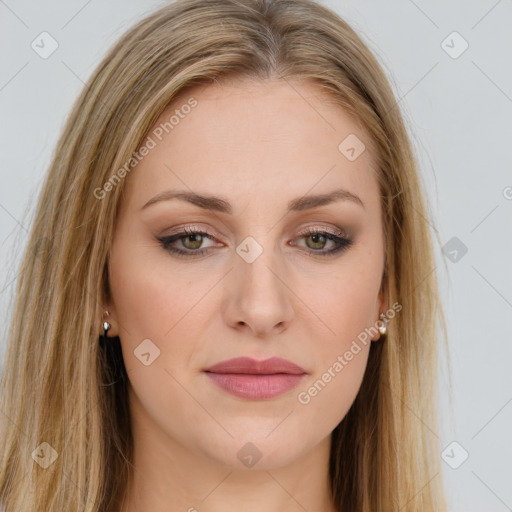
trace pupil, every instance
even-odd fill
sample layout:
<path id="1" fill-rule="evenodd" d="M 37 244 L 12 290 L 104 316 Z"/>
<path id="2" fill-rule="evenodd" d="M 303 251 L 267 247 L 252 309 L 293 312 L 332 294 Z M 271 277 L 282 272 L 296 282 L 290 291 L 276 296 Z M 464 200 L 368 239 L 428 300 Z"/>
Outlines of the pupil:
<path id="1" fill-rule="evenodd" d="M 189 234 L 183 241 L 184 245 L 189 247 L 190 248 L 197 248 L 201 243 L 201 239 L 202 239 L 201 235 L 197 234 Z"/>
<path id="2" fill-rule="evenodd" d="M 323 235 L 316 233 L 310 235 L 311 241 L 312 239 L 312 244 L 313 244 L 317 247 L 319 246 L 316 244 L 322 244 L 322 243 L 321 239 L 324 238 Z"/>

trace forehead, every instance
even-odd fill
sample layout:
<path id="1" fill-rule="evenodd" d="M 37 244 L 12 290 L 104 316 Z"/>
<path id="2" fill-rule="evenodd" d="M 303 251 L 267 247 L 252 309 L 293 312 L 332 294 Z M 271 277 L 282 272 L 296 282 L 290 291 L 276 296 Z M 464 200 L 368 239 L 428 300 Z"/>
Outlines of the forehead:
<path id="1" fill-rule="evenodd" d="M 275 196 L 277 190 L 284 192 L 283 200 L 309 193 L 322 193 L 341 186 L 355 191 L 360 195 L 377 193 L 371 141 L 359 122 L 333 101 L 331 97 L 313 82 L 281 80 L 261 81 L 239 79 L 192 87 L 180 93 L 162 113 L 149 132 L 154 146 L 135 168 L 130 177 L 129 195 L 139 196 L 138 203 L 148 196 L 169 188 L 176 188 L 210 192 L 230 197 L 236 192 L 247 197 L 261 194 L 268 197 Z M 340 149 L 340 142 L 354 136 L 366 148 L 357 159 L 351 161 Z"/>

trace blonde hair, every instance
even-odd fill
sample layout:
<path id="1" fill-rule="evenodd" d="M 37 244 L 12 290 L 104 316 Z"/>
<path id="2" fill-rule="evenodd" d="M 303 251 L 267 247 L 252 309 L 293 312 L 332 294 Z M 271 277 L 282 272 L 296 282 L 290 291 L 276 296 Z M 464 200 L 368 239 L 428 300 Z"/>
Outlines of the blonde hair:
<path id="1" fill-rule="evenodd" d="M 261 81 L 272 78 L 310 80 L 362 123 L 375 146 L 386 244 L 385 280 L 389 303 L 399 302 L 403 310 L 390 322 L 385 340 L 372 344 L 366 371 L 358 396 L 347 414 L 333 432 L 330 465 L 332 494 L 338 510 L 367 512 L 399 510 L 403 512 L 437 512 L 445 509 L 437 441 L 429 430 L 436 428 L 438 319 L 446 332 L 438 292 L 427 206 L 411 145 L 398 105 L 380 64 L 348 24 L 328 9 L 308 0 L 178 0 L 159 9 L 132 27 L 107 53 L 74 105 L 58 144 L 40 196 L 27 248 L 22 259 L 2 381 L 0 427 L 0 500 L 8 511 L 119 511 L 132 465 L 132 443 L 127 392 L 127 378 L 119 345 L 98 346 L 98 337 L 104 302 L 109 295 L 107 264 L 119 204 L 125 180 L 119 180 L 102 200 L 96 192 L 131 158 L 165 107 L 181 92 L 194 85 L 207 84 L 222 77 L 246 77 Z M 57 459 L 46 469 L 37 465 L 30 454 L 45 441 L 57 452 Z"/>

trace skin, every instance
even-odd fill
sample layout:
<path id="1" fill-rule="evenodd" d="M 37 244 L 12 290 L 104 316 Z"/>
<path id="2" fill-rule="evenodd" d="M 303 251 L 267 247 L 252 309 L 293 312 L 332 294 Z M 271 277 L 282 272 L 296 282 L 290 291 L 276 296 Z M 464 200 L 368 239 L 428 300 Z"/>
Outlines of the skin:
<path id="1" fill-rule="evenodd" d="M 250 81 L 246 79 L 195 87 L 176 99 L 155 124 L 155 128 L 192 96 L 199 102 L 133 170 L 127 179 L 109 261 L 111 300 L 106 306 L 112 326 L 109 336 L 119 335 L 130 383 L 129 395 L 135 454 L 134 470 L 122 512 L 163 511 L 333 511 L 328 478 L 328 463 L 332 431 L 346 415 L 360 388 L 371 343 L 379 339 L 379 333 L 307 404 L 300 404 L 297 395 L 317 381 L 367 326 L 373 326 L 387 306 L 382 280 L 384 251 L 379 193 L 369 141 L 359 124 L 327 100 L 318 86 L 307 82 Z M 297 388 L 268 400 L 251 400 L 233 396 L 214 385 L 202 370 L 238 355 L 262 359 L 278 355 L 293 362 L 309 372 Z M 221 196 L 232 204 L 233 214 L 207 211 L 180 199 L 161 201 L 140 210 L 147 201 L 169 188 Z M 364 205 L 342 200 L 307 211 L 285 213 L 288 201 L 305 195 L 327 193 L 341 187 L 358 196 Z M 175 256 L 164 248 L 157 237 L 179 233 L 187 225 L 211 232 L 215 239 L 204 238 L 202 243 L 185 235 L 171 246 L 192 252 L 205 248 L 207 252 L 199 257 Z M 337 227 L 352 238 L 354 244 L 332 256 L 318 256 L 338 246 L 334 241 L 300 234 L 308 226 L 336 233 Z M 337 149 L 341 141 L 353 132 L 368 148 L 354 161 L 350 161 Z M 264 250 L 251 264 L 238 255 L 236 247 L 250 235 Z M 146 366 L 133 353 L 144 339 L 150 339 L 161 354 Z M 251 469 L 245 466 L 236 456 L 245 443 L 252 442 L 263 456 Z"/>

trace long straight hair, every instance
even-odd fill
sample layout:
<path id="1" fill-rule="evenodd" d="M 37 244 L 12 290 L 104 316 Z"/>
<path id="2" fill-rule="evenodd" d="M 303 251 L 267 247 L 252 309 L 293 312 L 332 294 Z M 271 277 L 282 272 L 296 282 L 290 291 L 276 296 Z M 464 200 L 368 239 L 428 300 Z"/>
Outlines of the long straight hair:
<path id="1" fill-rule="evenodd" d="M 103 303 L 109 296 L 107 264 L 125 179 L 110 180 L 132 158 L 165 106 L 189 87 L 231 77 L 247 77 L 256 80 L 307 80 L 328 93 L 328 97 L 361 123 L 375 147 L 386 245 L 385 277 L 389 302 L 402 304 L 402 309 L 389 324 L 387 337 L 371 346 L 366 372 L 359 392 L 349 412 L 333 432 L 329 474 L 334 503 L 343 512 L 438 512 L 445 509 L 437 440 L 432 432 L 437 426 L 437 387 L 438 321 L 447 332 L 438 293 L 428 207 L 412 146 L 398 105 L 382 67 L 360 37 L 336 14 L 311 0 L 178 0 L 162 7 L 133 26 L 109 51 L 76 101 L 59 140 L 38 201 L 28 244 L 21 263 L 1 385 L 0 444 L 0 500 L 8 511 L 119 511 L 133 463 L 126 373 L 119 345 L 115 340 L 103 348 L 98 342 Z M 47 468 L 35 462 L 39 453 L 51 464 Z"/>

